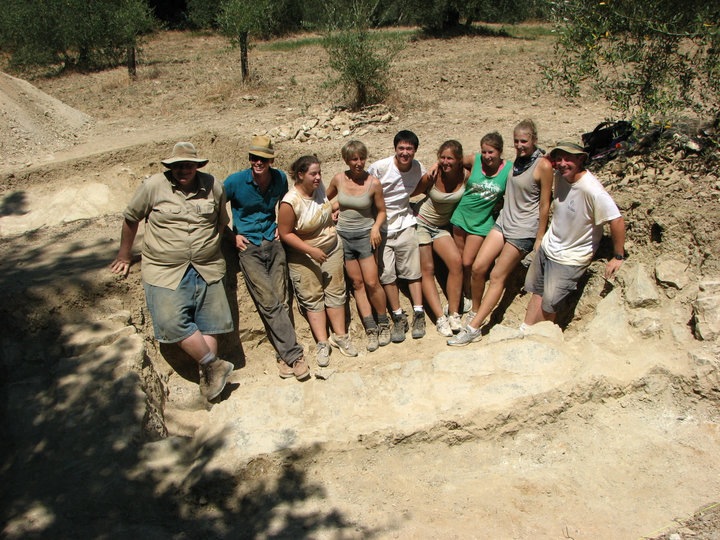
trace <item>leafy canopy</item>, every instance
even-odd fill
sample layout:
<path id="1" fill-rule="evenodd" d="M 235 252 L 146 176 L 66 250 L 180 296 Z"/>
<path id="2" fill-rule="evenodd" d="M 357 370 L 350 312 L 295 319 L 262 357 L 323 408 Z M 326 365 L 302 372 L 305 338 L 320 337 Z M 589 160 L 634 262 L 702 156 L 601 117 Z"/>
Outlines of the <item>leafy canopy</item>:
<path id="1" fill-rule="evenodd" d="M 569 96 L 577 95 L 580 83 L 587 79 L 606 97 L 615 109 L 629 115 L 640 124 L 689 109 L 703 116 L 717 119 L 720 112 L 720 35 L 717 30 L 720 19 L 720 3 L 703 0 L 686 0 L 679 5 L 676 0 L 557 0 L 550 3 L 558 35 L 555 64 L 544 67 L 546 78 Z"/>

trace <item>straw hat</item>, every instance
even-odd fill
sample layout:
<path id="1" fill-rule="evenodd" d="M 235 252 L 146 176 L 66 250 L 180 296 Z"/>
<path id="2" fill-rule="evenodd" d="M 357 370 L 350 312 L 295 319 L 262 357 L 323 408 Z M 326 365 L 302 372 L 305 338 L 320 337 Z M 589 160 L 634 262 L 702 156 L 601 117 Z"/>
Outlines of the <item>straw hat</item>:
<path id="1" fill-rule="evenodd" d="M 164 166 L 169 168 L 173 164 L 179 162 L 190 162 L 197 163 L 199 169 L 203 167 L 210 161 L 207 159 L 199 158 L 195 146 L 189 142 L 179 142 L 174 145 L 171 157 L 161 161 Z"/>
<path id="2" fill-rule="evenodd" d="M 261 157 L 271 159 L 275 158 L 275 151 L 271 139 L 266 136 L 254 136 L 251 141 L 251 144 L 249 148 L 249 153 Z"/>
<path id="3" fill-rule="evenodd" d="M 584 155 L 588 160 L 590 155 L 585 151 L 584 147 L 571 140 L 565 140 L 557 143 L 557 145 L 547 154 L 552 158 L 556 157 L 553 155 L 558 151 L 563 151 L 570 154 L 579 155 Z"/>

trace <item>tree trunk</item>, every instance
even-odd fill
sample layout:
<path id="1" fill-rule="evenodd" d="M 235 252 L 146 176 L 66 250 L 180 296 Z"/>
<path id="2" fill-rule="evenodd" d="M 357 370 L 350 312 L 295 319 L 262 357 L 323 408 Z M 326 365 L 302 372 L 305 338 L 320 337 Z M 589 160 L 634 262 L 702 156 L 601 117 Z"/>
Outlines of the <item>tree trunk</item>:
<path id="1" fill-rule="evenodd" d="M 127 51 L 127 64 L 128 74 L 131 80 L 137 79 L 136 56 L 136 50 L 135 46 L 128 46 Z"/>
<path id="2" fill-rule="evenodd" d="M 241 65 L 242 80 L 245 81 L 249 78 L 248 55 L 248 33 L 249 32 L 245 31 L 240 34 L 239 45 L 240 43 Z"/>

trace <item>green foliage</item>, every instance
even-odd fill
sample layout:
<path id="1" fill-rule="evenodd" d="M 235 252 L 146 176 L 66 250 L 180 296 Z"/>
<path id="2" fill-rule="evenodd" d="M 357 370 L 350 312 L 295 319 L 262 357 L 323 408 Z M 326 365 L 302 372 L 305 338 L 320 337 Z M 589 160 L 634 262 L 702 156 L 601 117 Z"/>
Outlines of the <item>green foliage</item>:
<path id="1" fill-rule="evenodd" d="M 382 102 L 387 98 L 389 91 L 389 78 L 391 63 L 394 58 L 404 47 L 405 41 L 396 35 L 369 32 L 368 23 L 378 4 L 372 4 L 365 0 L 352 0 L 350 5 L 337 10 L 327 19 L 335 22 L 335 27 L 328 30 L 322 43 L 328 54 L 330 67 L 337 73 L 337 77 L 329 81 L 330 85 L 343 87 L 346 95 L 351 97 L 351 105 L 355 108 Z"/>
<path id="2" fill-rule="evenodd" d="M 644 0 L 561 0 L 552 2 L 552 14 L 557 26 L 558 39 L 554 64 L 545 67 L 546 78 L 568 96 L 577 95 L 581 81 L 589 80 L 610 102 L 615 109 L 635 119 L 638 124 L 643 124 L 658 116 L 666 116 L 687 108 L 717 118 L 720 111 L 720 35 L 717 30 L 720 19 L 720 4 L 703 0 L 686 0 L 680 5 L 674 0 L 658 0 L 651 2 Z"/>
<path id="3" fill-rule="evenodd" d="M 425 34 L 433 36 L 444 36 L 449 34 L 468 33 L 474 33 L 472 22 L 481 21 L 491 23 L 515 23 L 526 19 L 532 13 L 536 13 L 534 8 L 536 0 L 528 0 L 521 2 L 509 0 L 399 0 L 395 3 L 387 6 L 384 18 L 386 19 L 393 14 L 399 18 L 401 22 L 420 25 Z"/>
<path id="4" fill-rule="evenodd" d="M 218 25 L 218 16 L 220 12 L 222 0 L 186 0 L 187 10 L 187 18 L 194 27 L 203 29 L 216 28 Z"/>
<path id="5" fill-rule="evenodd" d="M 0 46 L 11 53 L 11 61 L 18 65 L 45 65 L 58 64 L 62 67 L 83 70 L 98 69 L 117 65 L 125 61 L 128 49 L 136 47 L 138 36 L 152 29 L 154 22 L 145 0 L 64 0 L 6 0 L 0 15 Z"/>

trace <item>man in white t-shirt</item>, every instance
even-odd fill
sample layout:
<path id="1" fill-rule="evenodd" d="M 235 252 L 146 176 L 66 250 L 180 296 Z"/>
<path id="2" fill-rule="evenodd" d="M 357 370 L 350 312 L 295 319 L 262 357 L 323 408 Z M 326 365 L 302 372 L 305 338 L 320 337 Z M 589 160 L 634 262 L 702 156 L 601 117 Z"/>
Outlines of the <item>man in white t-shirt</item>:
<path id="1" fill-rule="evenodd" d="M 372 164 L 368 170 L 369 174 L 377 177 L 381 182 L 387 213 L 387 235 L 380 247 L 379 265 L 380 281 L 384 288 L 392 312 L 393 326 L 391 339 L 395 344 L 404 341 L 408 325 L 407 317 L 400 306 L 399 291 L 397 282 L 398 278 L 407 280 L 413 306 L 412 337 L 416 339 L 425 336 L 425 316 L 422 303 L 421 272 L 419 246 L 415 231 L 416 220 L 410 206 L 410 197 L 426 170 L 414 157 L 419 145 L 419 139 L 412 131 L 402 130 L 395 135 L 394 142 L 395 154 Z"/>
<path id="2" fill-rule="evenodd" d="M 577 284 L 591 262 L 603 234 L 604 224 L 608 222 L 613 242 L 614 256 L 606 263 L 605 278 L 611 280 L 624 261 L 625 224 L 617 206 L 600 182 L 593 174 L 585 169 L 589 156 L 579 144 L 566 141 L 560 143 L 548 154 L 556 169 L 554 181 L 552 220 L 526 276 L 525 289 L 533 294 L 528 306 L 523 326 L 529 326 L 541 321 L 555 321 L 557 307 L 564 298 L 577 288 Z"/>

